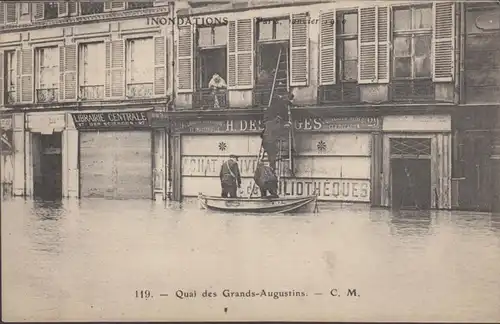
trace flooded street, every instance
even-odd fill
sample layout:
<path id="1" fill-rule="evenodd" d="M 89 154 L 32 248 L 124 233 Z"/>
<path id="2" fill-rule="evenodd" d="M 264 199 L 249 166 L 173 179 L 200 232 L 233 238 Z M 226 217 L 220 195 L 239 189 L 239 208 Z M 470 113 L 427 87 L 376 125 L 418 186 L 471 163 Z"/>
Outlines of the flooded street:
<path id="1" fill-rule="evenodd" d="M 67 201 L 57 204 L 11 199 L 2 202 L 2 295 L 3 321 L 106 320 L 269 320 L 282 320 L 461 321 L 500 321 L 500 217 L 466 212 L 394 213 L 390 211 L 359 206 L 320 206 L 320 213 L 291 216 L 266 216 L 217 214 L 200 210 L 195 203 L 185 204 L 182 208 L 166 206 L 149 201 L 118 201 L 96 200 Z M 236 292 L 289 291 L 292 297 L 225 297 L 224 289 Z M 205 290 L 217 293 L 215 297 L 203 297 Z M 191 296 L 194 290 L 197 296 L 181 299 L 175 296 Z"/>

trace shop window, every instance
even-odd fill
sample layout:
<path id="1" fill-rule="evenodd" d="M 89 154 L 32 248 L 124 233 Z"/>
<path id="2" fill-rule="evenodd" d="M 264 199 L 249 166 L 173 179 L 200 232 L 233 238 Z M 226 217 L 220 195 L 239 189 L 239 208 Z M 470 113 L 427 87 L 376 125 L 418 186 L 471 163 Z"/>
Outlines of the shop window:
<path id="1" fill-rule="evenodd" d="M 4 73 L 5 87 L 4 89 L 6 94 L 4 99 L 6 104 L 11 104 L 19 101 L 18 100 L 16 91 L 18 79 L 17 68 L 17 57 L 15 51 L 6 51 L 4 55 L 5 55 L 4 59 L 5 69 Z"/>
<path id="2" fill-rule="evenodd" d="M 57 101 L 59 90 L 59 52 L 58 47 L 55 46 L 36 49 L 35 65 L 36 77 L 36 98 L 37 102 L 48 102 Z"/>
<path id="3" fill-rule="evenodd" d="M 197 69 L 198 73 L 194 103 L 195 108 L 218 109 L 227 107 L 227 58 L 226 54 L 227 32 L 227 26 L 223 25 L 217 25 L 215 26 L 207 26 L 198 28 L 197 43 Z"/>
<path id="4" fill-rule="evenodd" d="M 153 93 L 154 60 L 145 58 L 148 55 L 153 55 L 154 51 L 154 45 L 153 38 L 138 38 L 128 40 L 126 47 L 127 52 L 126 57 L 127 61 L 126 62 L 127 69 L 126 73 L 127 81 L 127 97 L 131 98 L 144 97 L 151 97 Z"/>
<path id="5" fill-rule="evenodd" d="M 104 43 L 100 42 L 98 43 L 89 43 L 80 45 L 79 62 L 79 82 L 80 98 L 84 100 L 102 99 L 104 96 L 104 80 L 105 76 L 104 71 L 105 71 L 104 60 L 96 59 L 97 58 L 101 58 L 105 56 Z"/>
<path id="6" fill-rule="evenodd" d="M 392 89 L 392 93 L 393 99 L 432 99 L 434 96 L 432 80 L 432 64 L 431 60 L 432 42 L 432 25 L 433 15 L 431 6 L 426 6 L 422 7 L 393 8 L 393 73 L 394 83 Z"/>
<path id="7" fill-rule="evenodd" d="M 332 85 L 320 87 L 320 102 L 355 102 L 359 101 L 358 72 L 358 12 L 347 11 L 345 12 L 338 12 L 335 22 L 336 34 L 336 77 L 337 83 Z"/>
<path id="8" fill-rule="evenodd" d="M 81 15 L 90 15 L 94 14 L 103 13 L 104 11 L 104 2 L 82 2 L 81 1 L 80 6 Z"/>

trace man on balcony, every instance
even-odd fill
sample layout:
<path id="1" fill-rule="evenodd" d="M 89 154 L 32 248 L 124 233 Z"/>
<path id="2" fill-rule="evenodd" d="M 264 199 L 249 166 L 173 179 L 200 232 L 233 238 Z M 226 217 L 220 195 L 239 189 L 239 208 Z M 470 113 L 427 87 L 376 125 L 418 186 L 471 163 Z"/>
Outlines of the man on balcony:
<path id="1" fill-rule="evenodd" d="M 227 86 L 225 81 L 219 74 L 215 73 L 212 77 L 209 83 L 209 87 L 212 91 L 212 93 L 214 101 L 214 109 L 220 109 L 219 95 L 225 93 L 225 88 L 226 90 Z"/>

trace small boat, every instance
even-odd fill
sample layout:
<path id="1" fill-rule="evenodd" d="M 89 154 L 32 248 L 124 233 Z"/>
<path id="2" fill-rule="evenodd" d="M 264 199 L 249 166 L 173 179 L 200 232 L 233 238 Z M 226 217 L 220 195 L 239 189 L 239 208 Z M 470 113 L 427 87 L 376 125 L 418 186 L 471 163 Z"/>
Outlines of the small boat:
<path id="1" fill-rule="evenodd" d="M 238 213 L 262 213 L 267 214 L 286 213 L 314 211 L 317 209 L 317 196 L 315 195 L 300 197 L 289 197 L 267 198 L 247 198 L 243 197 L 239 198 L 224 198 L 212 196 L 207 196 L 200 193 L 198 198 L 202 208 L 215 211 Z"/>

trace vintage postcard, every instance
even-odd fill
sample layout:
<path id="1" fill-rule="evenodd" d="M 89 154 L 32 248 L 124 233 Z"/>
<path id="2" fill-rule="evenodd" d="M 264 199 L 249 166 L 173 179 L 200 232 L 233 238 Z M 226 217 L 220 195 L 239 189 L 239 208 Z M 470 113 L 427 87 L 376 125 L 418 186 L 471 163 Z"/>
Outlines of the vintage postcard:
<path id="1" fill-rule="evenodd" d="M 326 0 L 157 0 L 153 1 L 0 1 L 0 164 L 2 315 L 3 322 L 238 321 L 298 321 L 499 322 L 500 318 L 500 1 Z"/>

